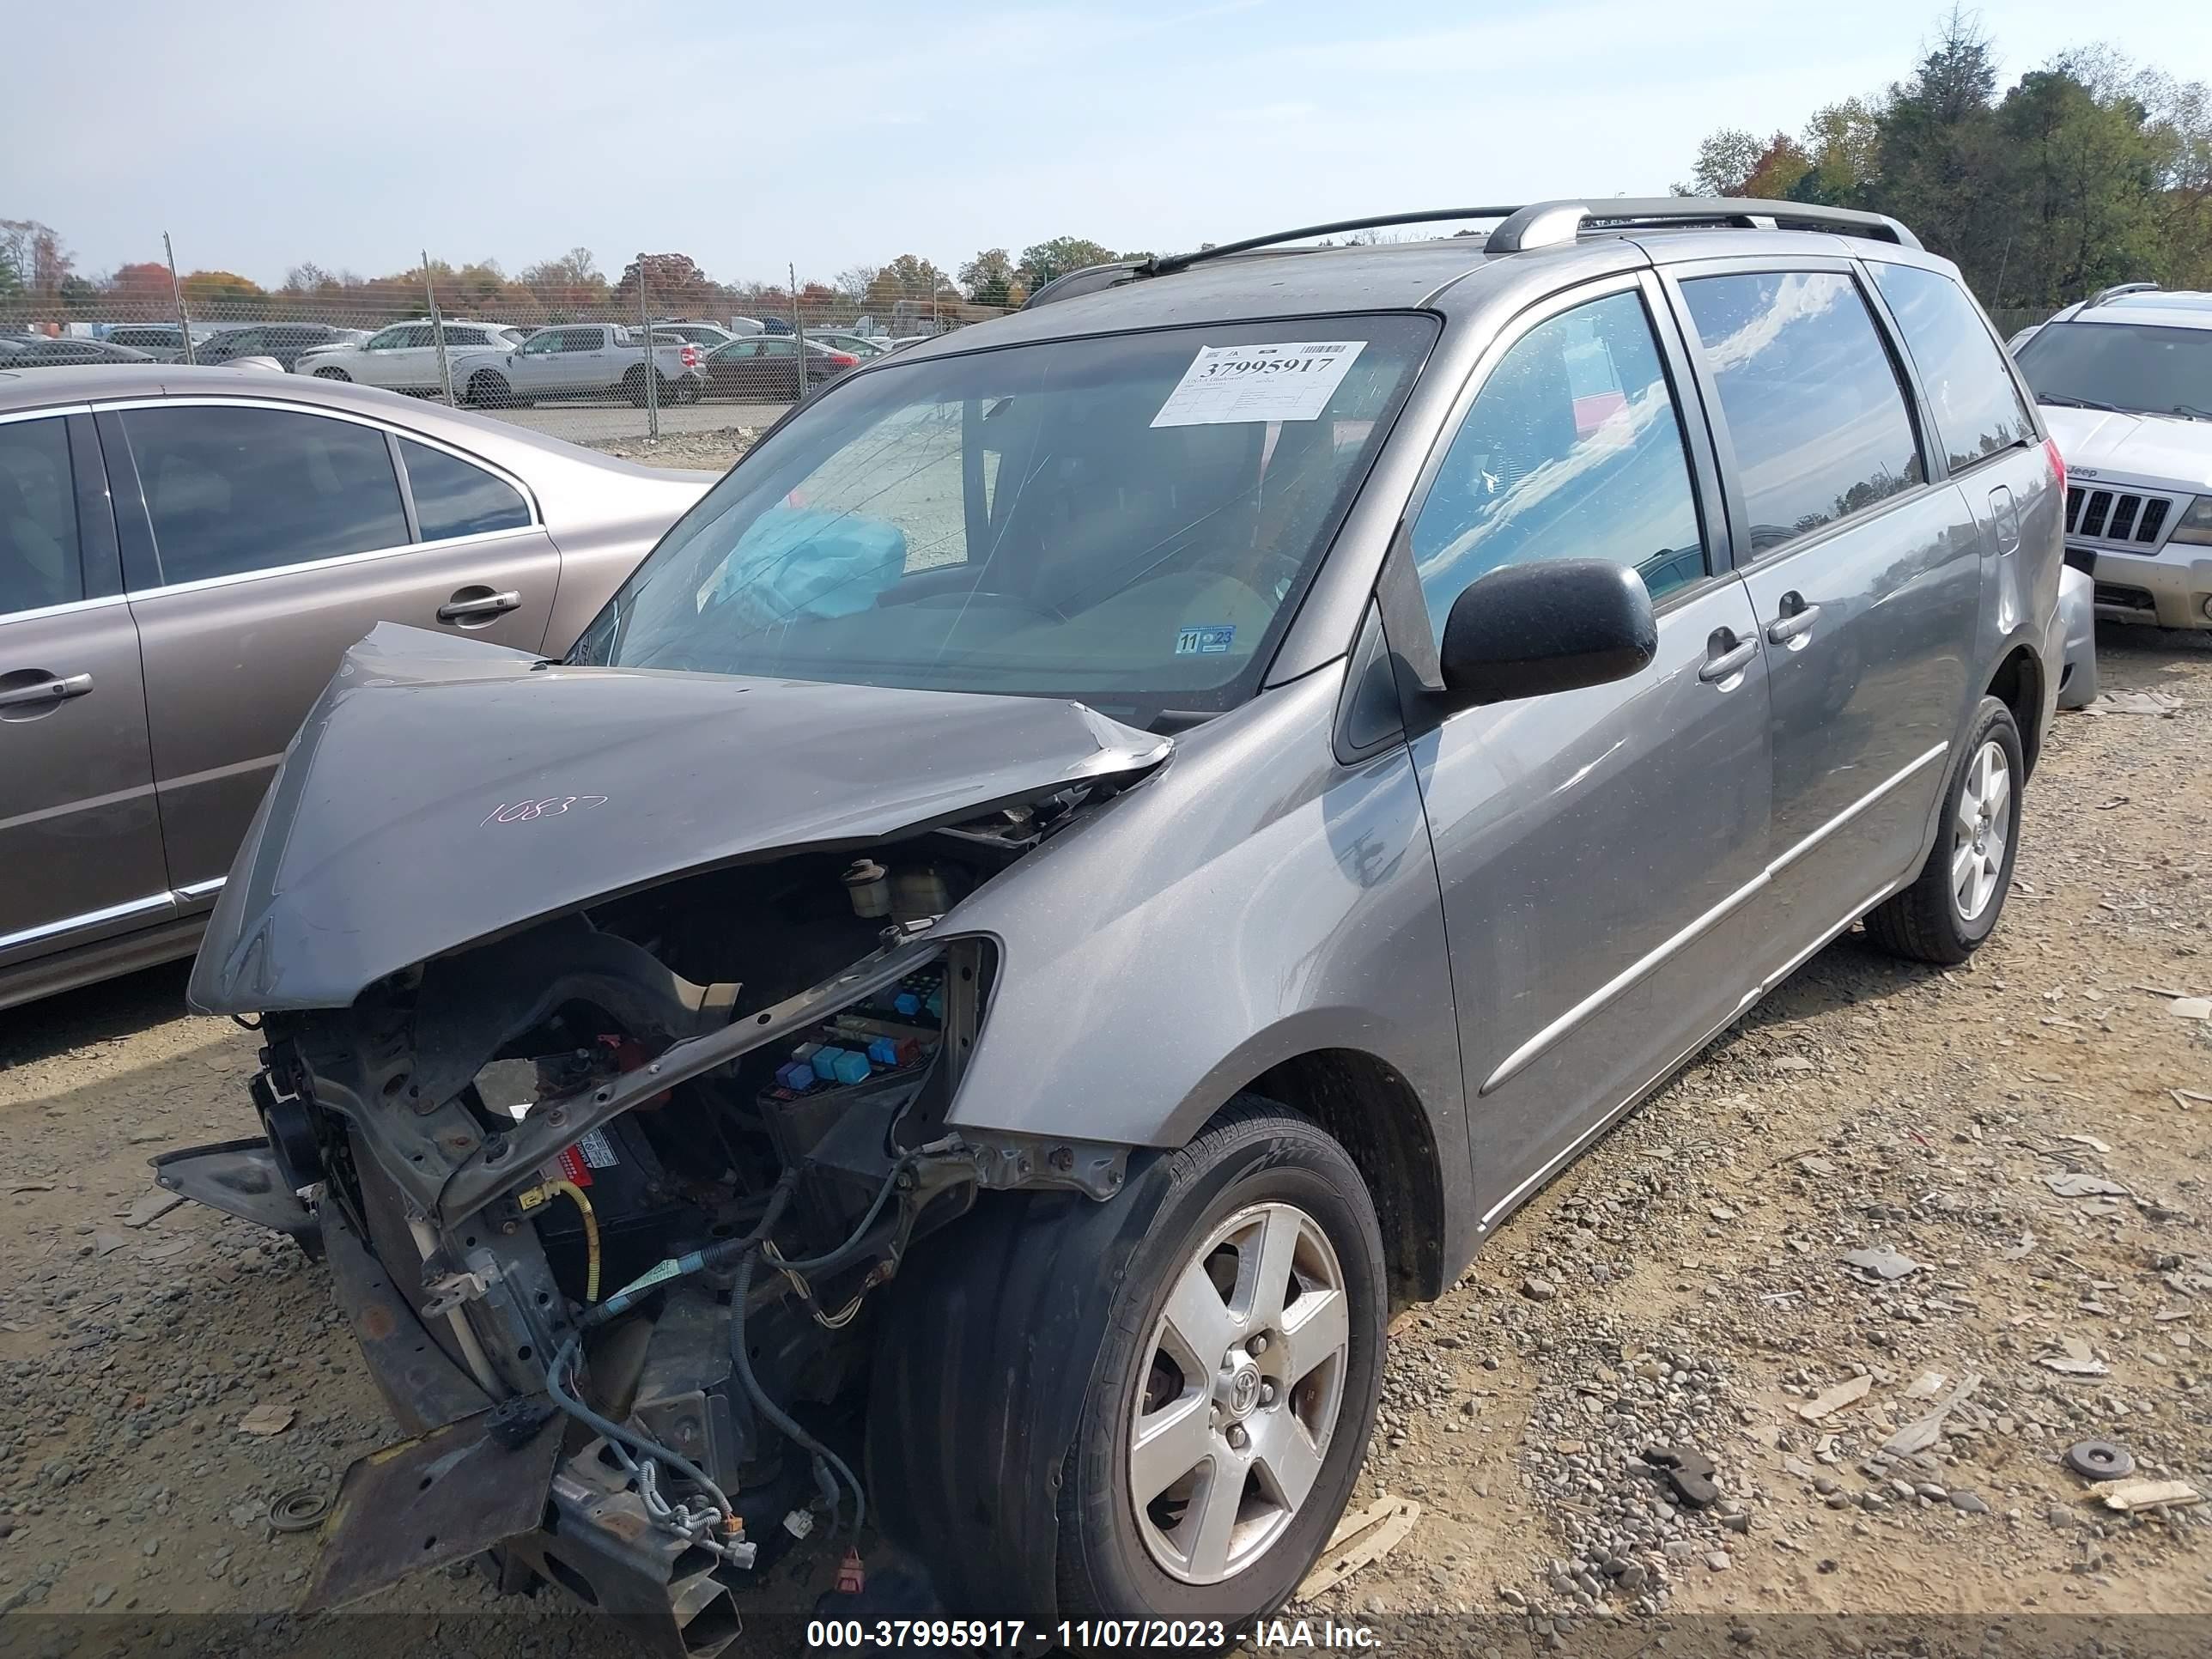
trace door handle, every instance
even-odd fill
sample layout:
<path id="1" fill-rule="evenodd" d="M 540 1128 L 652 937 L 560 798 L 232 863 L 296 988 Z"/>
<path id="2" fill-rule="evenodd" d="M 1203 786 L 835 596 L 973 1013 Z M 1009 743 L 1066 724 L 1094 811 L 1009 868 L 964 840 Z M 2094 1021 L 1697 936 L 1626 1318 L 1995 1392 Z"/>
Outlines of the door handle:
<path id="1" fill-rule="evenodd" d="M 1703 683 L 1714 684 L 1729 679 L 1745 670 L 1758 654 L 1758 644 L 1754 639 L 1730 644 L 1735 638 L 1729 629 L 1720 629 L 1709 642 L 1709 657 L 1698 668 L 1698 678 Z"/>
<path id="2" fill-rule="evenodd" d="M 64 677 L 54 677 L 28 684 L 0 690 L 0 709 L 47 705 L 89 694 L 94 689 L 93 678 L 88 672 Z"/>
<path id="3" fill-rule="evenodd" d="M 435 614 L 441 622 L 463 622 L 477 619 L 487 619 L 519 608 L 523 601 L 519 591 L 494 592 L 484 589 L 463 589 L 438 608 Z"/>
<path id="4" fill-rule="evenodd" d="M 1786 644 L 1808 635 L 1820 614 L 1820 605 L 1807 603 L 1799 593 L 1793 591 L 1784 595 L 1780 603 L 1780 615 L 1766 627 L 1765 638 L 1773 644 Z"/>

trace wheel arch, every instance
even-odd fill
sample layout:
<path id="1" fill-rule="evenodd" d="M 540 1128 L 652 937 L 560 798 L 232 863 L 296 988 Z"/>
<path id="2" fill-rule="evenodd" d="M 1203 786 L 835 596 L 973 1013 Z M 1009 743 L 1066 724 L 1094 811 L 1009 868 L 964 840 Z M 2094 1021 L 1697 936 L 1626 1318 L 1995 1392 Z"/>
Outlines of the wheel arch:
<path id="1" fill-rule="evenodd" d="M 1443 1178 L 1431 1118 L 1407 1079 L 1385 1060 L 1362 1049 L 1338 1048 L 1308 1051 L 1279 1062 L 1251 1079 L 1241 1094 L 1257 1095 L 1311 1121 L 1341 1144 L 1364 1180 L 1376 1207 L 1383 1239 L 1391 1307 L 1435 1298 L 1445 1289 Z"/>
<path id="2" fill-rule="evenodd" d="M 2024 641 L 2013 646 L 2003 657 L 1984 688 L 1984 695 L 1996 697 L 2012 714 L 2020 733 L 2026 773 L 2032 775 L 2039 757 L 2044 726 L 2045 672 L 2039 655 L 2031 645 Z"/>

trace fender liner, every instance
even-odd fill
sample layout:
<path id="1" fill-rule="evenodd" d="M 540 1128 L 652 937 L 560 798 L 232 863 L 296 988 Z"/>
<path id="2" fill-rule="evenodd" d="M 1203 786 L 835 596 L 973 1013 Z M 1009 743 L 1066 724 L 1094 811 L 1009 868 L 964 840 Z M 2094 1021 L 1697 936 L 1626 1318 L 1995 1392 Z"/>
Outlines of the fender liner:
<path id="1" fill-rule="evenodd" d="M 868 1415 L 867 1471 L 875 1519 L 892 1542 L 938 1565 L 933 1588 L 956 1613 L 1056 1620 L 1058 1504 L 1063 1468 L 1097 1366 L 1113 1302 L 1132 1251 L 1155 1221 L 1170 1183 L 1148 1177 L 1167 1154 L 1137 1151 L 1122 1192 L 1108 1203 L 1061 1193 L 981 1194 L 972 1214 L 913 1255 L 890 1289 L 878 1338 Z"/>

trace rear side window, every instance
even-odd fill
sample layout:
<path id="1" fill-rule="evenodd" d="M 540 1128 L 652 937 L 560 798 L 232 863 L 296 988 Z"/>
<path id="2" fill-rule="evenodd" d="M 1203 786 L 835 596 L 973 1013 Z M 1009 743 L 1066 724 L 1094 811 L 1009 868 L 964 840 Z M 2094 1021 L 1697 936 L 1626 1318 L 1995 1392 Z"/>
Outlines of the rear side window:
<path id="1" fill-rule="evenodd" d="M 164 586 L 404 545 L 409 538 L 396 476 L 382 430 L 353 422 L 260 408 L 199 406 L 129 410 L 122 416 L 146 502 Z"/>
<path id="2" fill-rule="evenodd" d="M 1870 264 L 1878 288 L 1897 320 L 1932 406 L 1936 426 L 1952 468 L 1961 469 L 1984 457 L 2032 441 L 2034 427 L 1992 337 L 1970 300 L 1948 276 L 1914 267 L 1876 262 Z"/>
<path id="3" fill-rule="evenodd" d="M 1733 445 L 1748 514 L 1751 551 L 1754 556 L 1924 482 L 1924 475 L 1903 391 L 1867 305 L 1850 276 L 1832 271 L 1729 275 L 1686 280 L 1681 286 Z"/>
<path id="4" fill-rule="evenodd" d="M 77 523 L 66 429 L 62 417 L 0 422 L 0 617 L 73 602 L 84 597 L 77 543 Z"/>
<path id="5" fill-rule="evenodd" d="M 423 541 L 526 526 L 531 522 L 529 509 L 522 496 L 508 484 L 484 470 L 444 452 L 404 438 L 400 445 Z"/>
<path id="6" fill-rule="evenodd" d="M 1424 596 L 1439 639 L 1454 601 L 1479 577 L 1503 566 L 1547 559 L 1605 556 L 1636 568 L 1655 600 L 1706 574 L 1704 550 L 1680 425 L 1644 305 L 1632 291 L 1596 300 L 1539 324 L 1510 348 L 1482 386 L 1450 446 L 1412 529 L 1412 546 Z"/>

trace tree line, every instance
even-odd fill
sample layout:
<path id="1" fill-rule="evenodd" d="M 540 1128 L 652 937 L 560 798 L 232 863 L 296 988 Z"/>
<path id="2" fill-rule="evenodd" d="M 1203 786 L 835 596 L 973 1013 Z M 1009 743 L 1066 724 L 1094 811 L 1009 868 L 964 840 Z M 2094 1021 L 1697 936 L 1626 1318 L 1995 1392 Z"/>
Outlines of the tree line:
<path id="1" fill-rule="evenodd" d="M 1720 129 L 1700 143 L 1692 179 L 1674 187 L 1678 194 L 1757 197 L 1870 210 L 1895 216 L 1933 251 L 1951 258 L 1990 309 L 2050 309 L 2120 281 L 2150 280 L 2171 288 L 2212 288 L 2212 100 L 2204 83 L 2135 64 L 2109 46 L 2077 48 L 2022 74 L 2001 93 L 1996 46 L 1972 14 L 1954 10 L 1909 77 L 1871 96 L 1848 99 L 1815 111 L 1798 134 Z"/>
<path id="2" fill-rule="evenodd" d="M 274 289 L 222 269 L 191 269 L 174 281 L 164 262 L 132 261 L 97 276 L 81 274 L 58 232 L 34 220 L 0 220 L 0 311 L 59 320 L 169 315 L 179 289 L 194 315 L 211 319 L 295 315 L 363 322 L 420 315 L 433 295 L 442 312 L 540 325 L 589 317 L 632 317 L 643 301 L 654 314 L 800 314 L 810 325 L 928 313 L 946 325 L 1018 307 L 1039 286 L 1068 271 L 1121 256 L 1093 239 L 1055 236 L 1014 252 L 1002 246 L 981 250 L 951 276 L 923 256 L 905 252 L 883 264 L 854 264 L 829 280 L 790 283 L 716 281 L 688 253 L 641 254 L 610 282 L 592 251 L 581 246 L 510 273 L 491 258 L 457 266 L 438 259 L 374 278 L 307 262 L 294 266 Z"/>

